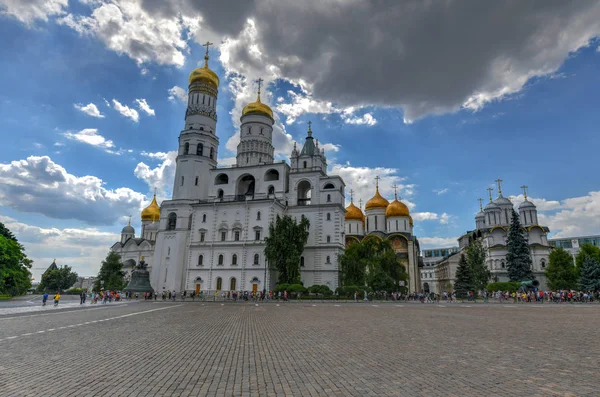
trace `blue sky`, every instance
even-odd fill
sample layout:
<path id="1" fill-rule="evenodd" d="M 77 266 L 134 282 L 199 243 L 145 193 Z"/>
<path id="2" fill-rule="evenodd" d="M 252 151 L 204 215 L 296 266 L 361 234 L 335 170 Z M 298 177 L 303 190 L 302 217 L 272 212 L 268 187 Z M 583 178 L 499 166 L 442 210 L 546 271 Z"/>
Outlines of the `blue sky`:
<path id="1" fill-rule="evenodd" d="M 392 184 L 397 184 L 415 219 L 415 231 L 423 247 L 452 246 L 457 236 L 473 228 L 478 196 L 484 198 L 496 178 L 503 178 L 503 194 L 522 199 L 521 185 L 526 185 L 541 214 L 540 218 L 556 237 L 600 233 L 600 195 L 597 158 L 600 98 L 599 7 L 593 3 L 520 9 L 507 5 L 494 10 L 472 10 L 453 4 L 432 39 L 422 27 L 437 10 L 416 7 L 417 11 L 372 9 L 368 3 L 357 2 L 363 23 L 355 37 L 344 29 L 355 13 L 340 6 L 337 14 L 311 4 L 300 10 L 286 0 L 266 13 L 258 1 L 246 3 L 222 23 L 223 11 L 191 2 L 166 1 L 161 9 L 134 0 L 32 1 L 0 0 L 0 130 L 4 139 L 0 149 L 0 220 L 15 232 L 35 262 L 35 275 L 53 260 L 73 266 L 80 274 L 93 275 L 131 213 L 134 225 L 139 230 L 139 211 L 149 202 L 154 186 L 162 199 L 170 196 L 174 155 L 186 107 L 177 95 L 185 92 L 188 73 L 202 61 L 205 50 L 197 43 L 212 40 L 210 67 L 220 76 L 217 133 L 220 139 L 220 164 L 231 164 L 235 150 L 240 109 L 255 97 L 254 78 L 263 77 L 268 83 L 264 97 L 276 113 L 275 151 L 280 159 L 287 158 L 294 141 L 303 142 L 309 119 L 316 137 L 326 149 L 331 173 L 339 173 L 358 199 L 367 200 L 374 194 L 374 176 L 382 176 L 382 193 L 393 198 Z M 395 32 L 398 21 L 381 20 L 393 11 L 408 22 Z M 496 12 L 500 15 L 490 27 L 479 25 L 486 14 Z M 467 37 L 456 25 L 483 31 Z M 524 29 L 527 13 L 541 19 Z M 560 21 L 549 28 L 544 18 Z"/>

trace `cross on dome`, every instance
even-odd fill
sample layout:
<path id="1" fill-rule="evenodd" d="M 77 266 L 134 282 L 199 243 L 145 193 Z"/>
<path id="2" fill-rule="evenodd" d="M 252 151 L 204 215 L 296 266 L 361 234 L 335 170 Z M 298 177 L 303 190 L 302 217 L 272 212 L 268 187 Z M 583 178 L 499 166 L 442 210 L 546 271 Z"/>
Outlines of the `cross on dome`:
<path id="1" fill-rule="evenodd" d="M 209 53 L 209 46 L 213 45 L 214 44 L 208 41 L 205 43 L 201 45 L 206 47 L 206 51 L 204 59 L 205 59 L 205 67 L 208 67 Z"/>
<path id="2" fill-rule="evenodd" d="M 363 200 L 361 199 L 359 199 L 359 208 L 363 209 L 362 208 L 362 204 Z"/>
<path id="3" fill-rule="evenodd" d="M 308 136 L 312 136 L 312 130 L 311 125 L 312 127 L 312 121 L 308 121 L 308 129 L 307 133 L 308 131 Z"/>
<path id="4" fill-rule="evenodd" d="M 394 190 L 395 199 L 398 199 L 397 195 L 397 191 L 398 187 L 395 183 L 392 187 Z"/>
<path id="5" fill-rule="evenodd" d="M 482 198 L 478 198 L 477 200 L 479 201 L 480 207 L 480 211 L 483 211 L 482 203 L 484 199 Z"/>
<path id="6" fill-rule="evenodd" d="M 376 181 L 376 188 L 378 189 L 379 180 L 381 179 L 378 175 L 374 178 Z"/>
<path id="7" fill-rule="evenodd" d="M 353 202 L 353 192 L 354 192 L 351 188 L 350 192 L 351 198 L 351 202 Z"/>
<path id="8" fill-rule="evenodd" d="M 491 188 L 487 188 L 487 189 L 489 193 L 490 202 L 494 201 L 493 200 L 492 196 L 492 192 L 494 189 L 490 187 Z"/>
<path id="9" fill-rule="evenodd" d="M 528 195 L 527 197 L 527 192 L 528 186 L 524 185 L 520 187 L 524 190 L 524 200 L 527 201 Z"/>
<path id="10" fill-rule="evenodd" d="M 502 193 L 501 184 L 502 180 L 501 179 L 498 179 L 494 181 L 496 182 L 498 186 L 499 196 L 502 197 Z"/>

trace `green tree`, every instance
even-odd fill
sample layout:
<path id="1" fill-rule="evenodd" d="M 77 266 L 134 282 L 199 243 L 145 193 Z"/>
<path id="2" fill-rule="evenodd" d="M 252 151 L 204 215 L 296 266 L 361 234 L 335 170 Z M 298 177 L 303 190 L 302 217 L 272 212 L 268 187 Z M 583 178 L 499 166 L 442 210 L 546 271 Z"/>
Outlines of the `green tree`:
<path id="1" fill-rule="evenodd" d="M 124 278 L 125 274 L 123 271 L 123 266 L 121 262 L 121 257 L 117 253 L 110 251 L 103 262 L 94 285 L 94 291 L 100 291 L 102 287 L 106 290 L 119 291 L 125 287 L 125 282 Z"/>
<path id="2" fill-rule="evenodd" d="M 469 291 L 474 291 L 474 283 L 472 271 L 467 261 L 467 259 L 464 253 L 462 253 L 460 258 L 456 272 L 454 284 L 454 291 L 457 297 L 463 298 L 467 298 Z"/>
<path id="3" fill-rule="evenodd" d="M 354 243 L 346 248 L 344 254 L 341 255 L 339 261 L 341 275 L 340 273 L 341 284 L 345 286 L 350 286 L 354 285 L 359 286 L 364 286 L 366 282 L 366 274 L 368 263 L 368 259 L 366 258 L 364 245 L 360 243 Z"/>
<path id="4" fill-rule="evenodd" d="M 600 263 L 600 247 L 598 247 L 588 243 L 585 243 L 580 246 L 579 252 L 576 257 L 576 270 L 577 278 L 581 277 L 580 276 L 580 272 L 582 268 L 584 260 L 588 256 L 594 259 Z"/>
<path id="5" fill-rule="evenodd" d="M 24 248 L 14 237 L 10 231 L 0 224 L 2 230 L 0 233 L 0 294 L 8 294 L 12 296 L 25 294 L 31 286 L 31 274 L 29 271 L 32 261 L 27 258 L 24 252 Z M 6 236 L 13 236 L 11 238 Z"/>
<path id="6" fill-rule="evenodd" d="M 4 224 L 0 222 L 0 235 L 3 236 L 8 239 L 17 242 L 17 240 L 16 238 L 11 231 L 7 228 L 6 228 Z"/>
<path id="7" fill-rule="evenodd" d="M 77 280 L 78 274 L 72 271 L 72 268 L 68 266 L 57 267 L 54 261 L 53 264 L 46 270 L 42 276 L 39 288 L 41 290 L 47 292 L 61 291 L 69 289 Z"/>
<path id="8" fill-rule="evenodd" d="M 580 275 L 579 284 L 580 290 L 585 291 L 596 291 L 600 290 L 600 262 L 594 258 L 590 256 L 586 256 L 583 261 L 580 271 Z"/>
<path id="9" fill-rule="evenodd" d="M 486 252 L 480 239 L 476 239 L 466 248 L 466 259 L 471 271 L 473 278 L 473 289 L 479 291 L 485 289 L 491 278 L 491 272 L 485 263 L 486 256 Z"/>
<path id="10" fill-rule="evenodd" d="M 278 272 L 278 283 L 284 283 L 295 284 L 300 283 L 300 262 L 302 253 L 308 239 L 310 222 L 303 214 L 299 223 L 292 217 L 285 214 L 282 218 L 278 215 L 274 222 L 269 225 L 269 236 L 265 238 L 266 245 L 264 250 L 265 256 L 269 264 L 269 268 Z"/>
<path id="11" fill-rule="evenodd" d="M 518 214 L 513 209 L 512 214 L 512 220 L 508 235 L 507 250 L 507 255 L 506 255 L 508 274 L 510 281 L 520 281 L 533 280 L 534 278 L 532 270 L 532 262 L 530 254 L 528 242 L 525 236 L 525 232 L 521 226 Z"/>
<path id="12" fill-rule="evenodd" d="M 552 250 L 549 257 L 549 263 L 545 271 L 545 274 L 547 278 L 549 288 L 553 290 L 574 289 L 578 286 L 578 275 L 571 256 L 568 252 L 561 248 L 557 248 Z"/>

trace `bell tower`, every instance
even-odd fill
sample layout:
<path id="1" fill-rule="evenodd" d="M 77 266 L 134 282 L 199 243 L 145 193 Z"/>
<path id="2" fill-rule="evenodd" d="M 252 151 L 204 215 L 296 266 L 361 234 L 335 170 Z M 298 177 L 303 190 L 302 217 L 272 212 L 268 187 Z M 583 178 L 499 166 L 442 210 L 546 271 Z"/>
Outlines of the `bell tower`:
<path id="1" fill-rule="evenodd" d="M 208 42 L 204 44 L 206 50 L 204 66 L 193 70 L 189 76 L 188 99 L 184 129 L 180 132 L 178 154 L 176 161 L 176 170 L 173 191 L 173 200 L 181 199 L 204 200 L 208 198 L 209 182 L 209 170 L 217 166 L 217 155 L 219 139 L 216 135 L 216 125 L 217 121 L 216 104 L 218 95 L 219 77 L 208 67 L 209 53 L 209 46 L 213 44 Z"/>

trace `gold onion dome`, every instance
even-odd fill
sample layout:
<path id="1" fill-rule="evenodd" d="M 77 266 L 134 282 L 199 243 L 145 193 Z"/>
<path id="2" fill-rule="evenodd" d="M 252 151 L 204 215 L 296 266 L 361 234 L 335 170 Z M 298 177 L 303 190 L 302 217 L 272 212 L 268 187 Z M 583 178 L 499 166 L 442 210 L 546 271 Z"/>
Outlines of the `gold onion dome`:
<path id="1" fill-rule="evenodd" d="M 147 207 L 142 211 L 141 216 L 142 221 L 158 221 L 160 218 L 160 208 L 156 200 L 156 194 L 155 194 L 152 201 L 148 207 Z"/>
<path id="2" fill-rule="evenodd" d="M 347 221 L 352 220 L 363 221 L 364 217 L 364 215 L 361 209 L 357 207 L 351 202 L 349 206 L 347 207 L 346 208 L 345 220 Z"/>
<path id="3" fill-rule="evenodd" d="M 205 62 L 203 67 L 195 69 L 190 73 L 189 78 L 189 84 L 197 83 L 205 83 L 213 86 L 218 89 L 219 83 L 219 78 L 215 72 L 208 68 L 208 58 L 209 60 L 208 51 L 208 45 L 207 47 L 207 52 L 204 58 Z"/>
<path id="4" fill-rule="evenodd" d="M 273 112 L 271 108 L 267 105 L 262 103 L 260 98 L 261 88 L 262 79 L 258 79 L 258 92 L 256 101 L 248 104 L 244 107 L 242 112 L 242 116 L 249 114 L 260 114 L 265 115 L 273 119 Z"/>
<path id="5" fill-rule="evenodd" d="M 364 209 L 368 210 L 376 208 L 385 208 L 389 205 L 389 201 L 382 197 L 379 192 L 377 186 L 375 195 L 368 201 L 367 202 Z"/>
<path id="6" fill-rule="evenodd" d="M 407 206 L 403 203 L 397 199 L 397 196 L 394 201 L 390 203 L 386 210 L 386 217 L 405 217 L 410 216 L 409 210 Z"/>

